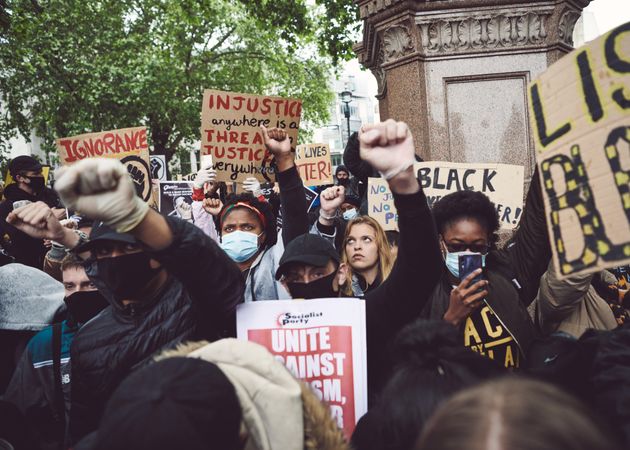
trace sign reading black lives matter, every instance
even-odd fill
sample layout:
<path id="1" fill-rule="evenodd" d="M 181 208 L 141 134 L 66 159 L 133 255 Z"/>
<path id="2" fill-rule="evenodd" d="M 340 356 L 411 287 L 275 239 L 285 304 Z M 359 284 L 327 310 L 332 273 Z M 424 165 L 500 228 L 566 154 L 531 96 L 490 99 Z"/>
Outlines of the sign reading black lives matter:
<path id="1" fill-rule="evenodd" d="M 431 208 L 442 197 L 451 193 L 464 190 L 470 190 L 482 192 L 494 203 L 502 229 L 513 229 L 517 226 L 523 210 L 524 168 L 518 165 L 439 162 L 419 162 L 413 166 Z M 394 205 L 393 197 L 385 180 L 380 178 L 369 178 L 368 183 L 368 215 L 377 220 L 385 230 L 397 230 L 397 212 Z"/>
<path id="2" fill-rule="evenodd" d="M 226 182 L 235 181 L 242 181 L 249 177 L 254 177 L 263 182 L 275 182 L 275 166 L 272 155 L 266 148 L 260 126 L 281 128 L 287 131 L 292 147 L 296 148 L 302 107 L 301 100 L 295 99 L 244 94 L 211 90 L 205 90 L 203 95 L 201 126 L 201 155 L 212 155 L 213 166 L 217 171 L 217 180 Z"/>
<path id="3" fill-rule="evenodd" d="M 534 134 L 550 241 L 556 269 L 561 276 L 568 276 L 572 274 L 597 272 L 603 268 L 621 266 L 630 262 L 630 23 L 626 23 L 585 46 L 574 51 L 557 62 L 529 86 L 530 118 Z"/>
<path id="4" fill-rule="evenodd" d="M 192 210 L 192 205 L 193 183 L 186 181 L 163 181 L 159 183 L 160 187 L 160 194 L 159 211 L 164 215 L 177 217 L 189 221 L 193 221 Z"/>

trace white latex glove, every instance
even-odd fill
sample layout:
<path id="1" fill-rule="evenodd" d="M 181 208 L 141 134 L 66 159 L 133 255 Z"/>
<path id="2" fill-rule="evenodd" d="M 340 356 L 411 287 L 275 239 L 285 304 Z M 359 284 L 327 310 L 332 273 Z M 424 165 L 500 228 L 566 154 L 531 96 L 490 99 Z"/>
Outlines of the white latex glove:
<path id="1" fill-rule="evenodd" d="M 194 188 L 198 189 L 202 189 L 206 183 L 210 183 L 216 179 L 216 171 L 210 167 L 206 167 L 199 170 L 194 179 L 193 184 Z"/>
<path id="2" fill-rule="evenodd" d="M 124 165 L 117 160 L 108 158 L 90 158 L 81 161 L 69 167 L 63 167 L 57 170 L 55 188 L 64 203 L 69 209 L 81 211 L 86 216 L 96 220 L 100 220 L 120 233 L 127 232 L 137 226 L 144 218 L 149 210 L 148 204 L 138 197 L 132 181 Z"/>
<path id="3" fill-rule="evenodd" d="M 261 184 L 257 179 L 253 177 L 249 177 L 242 182 L 244 190 L 251 192 L 254 196 L 258 197 L 262 194 L 261 185 Z"/>
<path id="4" fill-rule="evenodd" d="M 380 173 L 383 178 L 389 180 L 407 169 L 415 163 L 415 156 L 413 140 L 412 136 L 407 126 L 404 122 L 397 122 L 392 119 L 377 124 L 367 125 L 362 128 L 359 136 L 360 146 L 360 155 L 363 160 L 367 162 Z"/>

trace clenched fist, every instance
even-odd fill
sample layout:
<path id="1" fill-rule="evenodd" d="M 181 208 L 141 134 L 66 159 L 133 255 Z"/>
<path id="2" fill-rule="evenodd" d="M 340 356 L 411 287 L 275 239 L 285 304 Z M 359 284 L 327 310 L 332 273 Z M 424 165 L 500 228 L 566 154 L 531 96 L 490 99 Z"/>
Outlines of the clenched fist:
<path id="1" fill-rule="evenodd" d="M 120 232 L 126 232 L 136 227 L 146 215 L 149 210 L 148 205 L 137 196 L 134 183 L 124 165 L 117 160 L 106 158 L 90 158 L 81 161 L 69 167 L 64 167 L 57 170 L 55 188 L 66 206 L 71 209 L 80 211 L 87 216 L 93 219 L 100 220 Z"/>

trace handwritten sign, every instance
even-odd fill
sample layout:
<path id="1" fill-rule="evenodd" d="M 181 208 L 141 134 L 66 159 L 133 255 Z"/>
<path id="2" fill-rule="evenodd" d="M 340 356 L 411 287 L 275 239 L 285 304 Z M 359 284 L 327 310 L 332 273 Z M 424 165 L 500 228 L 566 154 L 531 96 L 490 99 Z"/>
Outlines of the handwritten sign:
<path id="1" fill-rule="evenodd" d="M 119 159 L 127 168 L 139 196 L 147 202 L 152 200 L 152 191 L 149 150 L 147 139 L 146 128 L 141 127 L 123 129 L 83 134 L 76 136 L 57 139 L 56 144 L 61 165 L 70 165 L 78 161 L 92 157 L 103 157 Z"/>
<path id="2" fill-rule="evenodd" d="M 530 116 L 534 135 L 550 240 L 555 267 L 561 275 L 596 272 L 604 268 L 620 266 L 630 262 L 630 23 L 626 23 L 594 41 L 562 58 L 529 86 Z"/>
<path id="3" fill-rule="evenodd" d="M 333 184 L 333 180 L 330 151 L 327 144 L 306 144 L 297 146 L 295 161 L 302 180 L 306 186 L 315 186 Z"/>
<path id="4" fill-rule="evenodd" d="M 515 229 L 523 212 L 524 170 L 522 166 L 499 164 L 488 164 L 437 162 L 421 162 L 414 165 L 417 177 L 431 207 L 444 196 L 454 192 L 465 190 L 471 190 L 484 193 L 494 203 L 502 229 Z M 396 230 L 398 218 L 391 193 L 385 180 L 378 178 L 374 179 L 370 178 L 368 184 L 368 215 L 375 218 L 385 230 Z"/>
<path id="5" fill-rule="evenodd" d="M 266 149 L 260 126 L 281 128 L 287 131 L 293 147 L 297 146 L 297 140 L 301 114 L 301 100 L 277 97 L 270 97 L 211 90 L 205 90 L 203 95 L 201 130 L 201 155 L 212 155 L 213 166 L 217 171 L 217 180 L 222 181 L 242 181 L 249 177 L 255 177 L 261 181 L 274 181 L 274 163 L 271 153 Z"/>
<path id="6" fill-rule="evenodd" d="M 318 397 L 329 405 L 333 417 L 349 438 L 358 420 L 367 410 L 367 373 L 365 319 L 365 303 L 357 299 L 318 299 L 305 301 L 262 301 L 242 304 L 237 307 L 237 337 L 263 345 L 298 378 L 308 383 Z"/>

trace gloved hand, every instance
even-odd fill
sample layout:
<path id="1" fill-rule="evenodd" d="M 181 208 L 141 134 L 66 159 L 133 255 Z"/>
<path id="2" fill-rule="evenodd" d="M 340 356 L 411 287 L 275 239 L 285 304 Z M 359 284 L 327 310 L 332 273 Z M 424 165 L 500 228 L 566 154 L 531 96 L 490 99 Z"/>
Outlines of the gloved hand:
<path id="1" fill-rule="evenodd" d="M 413 139 L 411 134 L 407 126 L 404 122 L 397 122 L 389 118 L 387 121 L 376 124 L 368 125 L 363 127 L 359 136 L 360 146 L 360 155 L 363 160 L 367 162 L 380 173 L 383 178 L 389 180 L 414 165 L 415 157 Z"/>
<path id="2" fill-rule="evenodd" d="M 149 210 L 148 204 L 138 197 L 132 180 L 124 165 L 117 160 L 108 158 L 90 158 L 81 161 L 69 167 L 63 167 L 57 170 L 55 188 L 64 203 L 69 209 L 76 210 L 93 219 L 100 220 L 120 233 L 129 231 L 136 227 L 144 218 Z"/>
<path id="3" fill-rule="evenodd" d="M 244 190 L 251 192 L 255 197 L 260 197 L 258 196 L 262 195 L 261 184 L 257 179 L 253 177 L 249 177 L 242 182 Z"/>
<path id="4" fill-rule="evenodd" d="M 216 171 L 210 167 L 206 167 L 199 170 L 194 179 L 193 183 L 194 189 L 202 189 L 206 183 L 210 183 L 216 179 Z"/>

